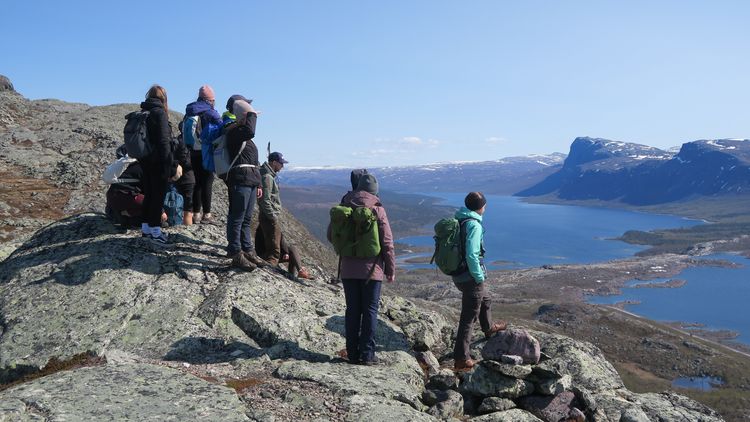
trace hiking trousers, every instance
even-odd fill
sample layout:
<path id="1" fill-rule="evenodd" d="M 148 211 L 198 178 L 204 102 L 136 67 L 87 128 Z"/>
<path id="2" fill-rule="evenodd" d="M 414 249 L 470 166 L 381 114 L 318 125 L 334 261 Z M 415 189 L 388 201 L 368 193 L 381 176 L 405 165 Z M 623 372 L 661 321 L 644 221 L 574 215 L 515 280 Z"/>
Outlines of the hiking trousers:
<path id="1" fill-rule="evenodd" d="M 228 187 L 229 191 L 229 210 L 227 220 L 227 237 L 228 245 L 227 250 L 228 256 L 232 257 L 241 251 L 252 252 L 254 251 L 252 240 L 251 221 L 256 200 L 257 187 L 234 185 Z"/>
<path id="2" fill-rule="evenodd" d="M 264 255 L 261 257 L 273 265 L 275 265 L 280 261 L 281 255 L 281 241 L 282 233 L 278 218 L 270 218 L 261 212 L 259 215 L 259 228 L 262 230 L 264 242 Z"/>
<path id="3" fill-rule="evenodd" d="M 462 305 L 457 335 L 454 348 L 454 360 L 466 360 L 470 359 L 470 344 L 474 322 L 478 317 L 482 331 L 486 331 L 490 329 L 491 323 L 491 301 L 484 288 L 484 282 L 476 283 L 473 279 L 465 282 L 454 282 L 455 286 L 462 292 Z"/>
<path id="4" fill-rule="evenodd" d="M 142 180 L 143 191 L 144 197 L 142 205 L 142 212 L 143 222 L 147 223 L 150 227 L 161 227 L 161 219 L 164 202 L 168 190 L 169 180 L 161 176 L 161 168 L 153 165 L 148 165 L 142 164 L 143 175 Z"/>
<path id="5" fill-rule="evenodd" d="M 208 171 L 203 168 L 202 161 L 202 152 L 193 150 L 191 153 L 191 160 L 195 177 L 195 185 L 193 186 L 192 203 L 192 212 L 197 213 L 210 213 L 212 206 L 212 189 L 215 176 L 213 172 Z"/>
<path id="6" fill-rule="evenodd" d="M 362 362 L 373 361 L 375 356 L 375 342 L 374 337 L 377 324 L 377 317 L 382 281 L 358 279 L 343 279 L 346 304 L 345 320 L 346 348 L 350 362 Z"/>

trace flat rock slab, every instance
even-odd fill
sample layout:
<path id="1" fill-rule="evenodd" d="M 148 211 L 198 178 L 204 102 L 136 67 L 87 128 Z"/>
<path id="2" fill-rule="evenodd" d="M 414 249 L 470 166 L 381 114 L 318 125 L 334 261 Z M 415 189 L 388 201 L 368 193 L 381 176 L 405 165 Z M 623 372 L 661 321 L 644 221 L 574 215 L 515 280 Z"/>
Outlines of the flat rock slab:
<path id="1" fill-rule="evenodd" d="M 421 369 L 414 358 L 405 352 L 394 352 L 386 354 L 378 354 L 382 364 L 371 366 L 353 365 L 346 363 L 318 363 L 303 361 L 292 361 L 284 363 L 278 368 L 276 374 L 283 379 L 292 379 L 318 382 L 334 391 L 349 395 L 361 394 L 375 396 L 379 396 L 407 403 L 416 409 L 421 409 L 422 405 L 420 399 L 424 386 Z"/>
<path id="2" fill-rule="evenodd" d="M 543 422 L 542 420 L 530 413 L 520 409 L 513 409 L 505 411 L 497 412 L 469 419 L 472 421 L 483 422 Z"/>
<path id="3" fill-rule="evenodd" d="M 346 399 L 344 403 L 351 411 L 346 418 L 346 422 L 379 422 L 388 421 L 435 422 L 440 420 L 428 414 L 416 410 L 408 404 L 403 403 L 380 396 L 375 396 L 363 394 L 357 394 Z"/>
<path id="4" fill-rule="evenodd" d="M 245 408 L 232 389 L 207 382 L 199 378 L 173 369 L 147 364 L 108 364 L 103 366 L 82 368 L 58 373 L 23 384 L 0 393 L 0 420 L 88 421 L 121 420 L 148 420 L 171 421 L 206 420 L 219 421 L 249 421 L 245 414 Z"/>

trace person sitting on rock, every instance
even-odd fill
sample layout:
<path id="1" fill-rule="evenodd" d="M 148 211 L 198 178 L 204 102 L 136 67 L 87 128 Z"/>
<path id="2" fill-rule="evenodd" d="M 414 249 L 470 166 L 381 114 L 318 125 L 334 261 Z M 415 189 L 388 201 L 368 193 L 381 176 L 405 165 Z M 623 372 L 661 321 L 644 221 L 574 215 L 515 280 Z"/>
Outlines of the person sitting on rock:
<path id="1" fill-rule="evenodd" d="M 267 263 L 257 256 L 252 242 L 251 221 L 256 199 L 263 195 L 259 167 L 257 147 L 253 141 L 257 119 L 257 114 L 253 108 L 248 102 L 240 100 L 234 102 L 233 110 L 238 119 L 226 128 L 226 144 L 229 155 L 236 158 L 235 163 L 229 171 L 226 178 L 226 182 L 228 186 L 229 208 L 227 219 L 227 254 L 232 260 L 232 266 L 250 271 Z"/>
<path id="2" fill-rule="evenodd" d="M 486 278 L 486 269 L 483 262 L 484 254 L 482 217 L 485 211 L 487 202 L 485 196 L 480 192 L 470 192 L 465 198 L 464 202 L 465 206 L 460 208 L 455 214 L 456 219 L 463 223 L 464 243 L 466 270 L 462 273 L 452 276 L 454 284 L 462 292 L 462 302 L 460 318 L 454 349 L 454 369 L 459 370 L 468 370 L 477 363 L 470 358 L 469 348 L 474 322 L 477 318 L 487 339 L 494 334 L 505 329 L 507 325 L 503 320 L 492 324 L 491 315 L 491 303 L 490 298 L 484 287 L 484 282 Z"/>
<path id="3" fill-rule="evenodd" d="M 302 267 L 301 257 L 295 245 L 286 242 L 284 234 L 282 232 L 280 240 L 280 252 L 281 256 L 279 262 L 280 263 L 288 262 L 288 272 L 292 275 L 294 275 L 296 270 L 296 277 L 302 279 L 312 279 L 312 276 L 308 270 L 303 266 Z M 267 252 L 265 248 L 265 240 L 263 232 L 259 226 L 257 227 L 255 237 L 255 241 L 256 253 L 261 256 L 265 256 Z"/>
<path id="4" fill-rule="evenodd" d="M 378 198 L 378 184 L 374 175 L 364 174 L 357 179 L 357 188 L 344 196 L 340 204 L 353 209 L 361 207 L 369 208 L 376 217 L 380 252 L 377 256 L 369 257 L 340 256 L 340 275 L 344 286 L 346 306 L 345 316 L 346 354 L 349 363 L 371 365 L 376 364 L 374 333 L 377 325 L 378 308 L 383 278 L 390 282 L 394 282 L 396 268 L 392 233 L 385 209 Z M 328 240 L 332 242 L 332 228 L 329 223 L 327 234 Z"/>

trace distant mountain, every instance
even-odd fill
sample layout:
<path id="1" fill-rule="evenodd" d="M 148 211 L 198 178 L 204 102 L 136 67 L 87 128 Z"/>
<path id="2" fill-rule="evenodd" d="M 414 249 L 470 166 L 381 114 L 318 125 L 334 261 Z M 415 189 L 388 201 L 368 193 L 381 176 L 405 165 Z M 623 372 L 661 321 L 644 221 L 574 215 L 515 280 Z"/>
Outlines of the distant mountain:
<path id="1" fill-rule="evenodd" d="M 593 199 L 610 201 L 615 200 L 634 205 L 649 205 L 669 202 L 699 196 L 713 196 L 725 194 L 750 194 L 750 141 L 737 139 L 701 140 L 683 144 L 677 154 L 644 145 L 614 141 L 598 138 L 581 137 L 575 139 L 562 168 L 539 183 L 516 194 L 525 197 L 547 195 L 554 195 L 561 199 L 572 200 L 582 200 Z"/>
<path id="2" fill-rule="evenodd" d="M 368 170 L 377 176 L 381 187 L 393 191 L 427 193 L 436 191 L 445 192 L 460 192 L 475 190 L 496 194 L 511 194 L 541 181 L 561 168 L 565 155 L 560 153 L 556 153 L 549 155 L 537 155 L 505 158 L 492 161 L 444 163 L 416 166 L 372 168 Z M 350 168 L 298 168 L 287 170 L 279 176 L 284 183 L 296 185 L 324 185 L 349 186 Z"/>

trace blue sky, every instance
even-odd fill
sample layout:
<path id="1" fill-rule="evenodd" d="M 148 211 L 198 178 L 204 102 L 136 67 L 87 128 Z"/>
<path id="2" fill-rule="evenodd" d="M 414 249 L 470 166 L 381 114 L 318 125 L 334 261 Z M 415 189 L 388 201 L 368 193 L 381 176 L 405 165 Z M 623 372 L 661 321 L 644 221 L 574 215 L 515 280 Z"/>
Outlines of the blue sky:
<path id="1" fill-rule="evenodd" d="M 284 152 L 293 166 L 377 166 L 494 159 L 508 156 L 566 152 L 575 136 L 596 136 L 666 148 L 701 138 L 750 137 L 750 24 L 750 2 L 742 1 L 456 1 L 301 1 L 173 2 L 15 1 L 4 2 L 0 35 L 4 41 L 0 72 L 10 78 L 18 91 L 30 99 L 53 98 L 96 105 L 139 102 L 151 84 L 160 83 L 168 90 L 171 109 L 182 111 L 205 82 L 215 87 L 220 112 L 228 96 L 238 92 L 251 97 L 260 112 L 256 142 Z"/>

